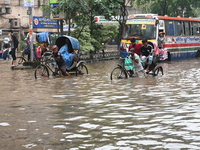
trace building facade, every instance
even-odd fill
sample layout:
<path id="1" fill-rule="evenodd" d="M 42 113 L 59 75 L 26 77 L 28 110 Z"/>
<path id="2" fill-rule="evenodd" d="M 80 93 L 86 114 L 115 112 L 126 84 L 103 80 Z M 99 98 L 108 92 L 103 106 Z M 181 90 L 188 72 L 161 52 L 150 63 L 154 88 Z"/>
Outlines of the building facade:
<path id="1" fill-rule="evenodd" d="M 28 8 L 25 8 L 24 5 L 24 1 L 26 0 L 1 0 L 0 5 L 0 23 L 1 37 L 7 35 L 9 30 L 11 30 L 15 33 L 21 35 L 22 35 L 26 34 L 29 30 L 29 15 Z M 34 16 L 49 17 L 49 14 L 42 11 L 42 5 L 47 5 L 49 2 L 49 0 L 34 0 L 34 7 L 32 7 L 32 15 Z M 42 32 L 46 31 L 57 32 L 57 29 L 43 28 L 33 28 L 33 32 Z"/>

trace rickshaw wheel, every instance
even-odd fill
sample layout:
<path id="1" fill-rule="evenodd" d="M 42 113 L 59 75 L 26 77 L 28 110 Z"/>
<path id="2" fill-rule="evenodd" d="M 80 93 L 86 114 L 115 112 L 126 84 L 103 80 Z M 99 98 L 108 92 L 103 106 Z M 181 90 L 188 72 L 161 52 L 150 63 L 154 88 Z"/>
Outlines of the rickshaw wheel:
<path id="1" fill-rule="evenodd" d="M 47 67 L 46 66 L 41 64 L 42 65 L 38 65 L 35 70 L 35 79 L 37 79 L 48 78 L 49 76 L 49 72 Z"/>
<path id="2" fill-rule="evenodd" d="M 162 66 L 156 66 L 153 70 L 153 76 L 163 75 L 163 70 Z"/>
<path id="3" fill-rule="evenodd" d="M 119 67 L 114 68 L 111 73 L 110 79 L 113 80 L 126 79 L 128 78 L 128 76 L 126 72 L 123 68 L 119 66 Z"/>
<path id="4" fill-rule="evenodd" d="M 79 75 L 88 74 L 88 70 L 86 66 L 84 64 L 80 64 L 76 69 L 76 76 Z"/>

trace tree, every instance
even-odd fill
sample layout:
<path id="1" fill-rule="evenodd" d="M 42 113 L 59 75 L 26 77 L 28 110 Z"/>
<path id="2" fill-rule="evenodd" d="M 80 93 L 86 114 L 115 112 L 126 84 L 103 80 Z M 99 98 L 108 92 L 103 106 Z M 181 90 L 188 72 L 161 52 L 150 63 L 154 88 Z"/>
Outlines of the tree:
<path id="1" fill-rule="evenodd" d="M 95 34 L 91 35 L 90 32 L 90 28 L 87 26 L 85 26 L 82 30 L 82 27 L 77 27 L 75 31 L 72 32 L 72 36 L 77 38 L 78 34 L 79 36 L 78 40 L 79 40 L 81 46 L 80 49 L 85 52 L 88 53 L 92 54 L 92 51 L 105 49 L 106 45 L 101 44 L 104 43 L 109 42 L 112 38 L 116 37 L 117 34 L 118 36 L 118 26 L 113 24 L 114 25 L 103 25 L 105 26 L 100 25 L 96 25 L 96 28 L 93 28 L 93 30 Z"/>
<path id="2" fill-rule="evenodd" d="M 77 27 L 77 28 L 76 30 L 72 32 L 72 36 L 75 37 L 80 34 L 80 37 L 82 37 L 78 39 L 80 43 L 80 50 L 82 50 L 84 52 L 89 53 L 90 51 L 94 51 L 95 49 L 93 45 L 91 44 L 94 43 L 94 39 L 91 37 L 90 33 L 90 29 L 87 27 L 86 26 L 83 30 L 81 27 Z"/>
<path id="3" fill-rule="evenodd" d="M 78 27 L 79 32 L 77 32 L 76 38 L 78 38 L 79 39 L 82 35 L 81 31 L 82 32 L 90 32 L 90 37 L 94 39 L 91 44 L 94 46 L 95 50 L 99 50 L 102 46 L 100 46 L 103 40 L 105 42 L 105 38 L 101 39 L 102 36 L 99 36 L 104 29 L 105 28 L 95 23 L 94 17 L 98 15 L 104 15 L 107 19 L 111 19 L 111 16 L 120 16 L 115 18 L 118 20 L 120 26 L 118 35 L 120 40 L 122 33 L 123 25 L 124 25 L 128 15 L 126 8 L 127 3 L 133 4 L 131 3 L 135 1 L 133 0 L 80 0 L 72 0 L 74 1 L 68 0 L 59 0 L 57 1 L 61 4 L 55 8 L 53 10 L 58 13 L 58 12 L 62 11 L 64 12 L 66 16 L 65 20 L 69 26 L 68 35 L 70 35 L 70 28 L 73 21 L 74 24 L 75 22 Z M 85 28 L 89 28 L 89 30 L 85 30 Z M 116 30 L 112 32 L 116 33 Z M 113 37 L 107 36 L 111 38 Z M 92 52 L 93 48 L 91 48 Z"/>
<path id="4" fill-rule="evenodd" d="M 121 40 L 123 28 L 128 15 L 128 11 L 127 11 L 126 7 L 128 3 L 131 4 L 135 0 L 103 0 L 103 4 L 104 8 L 106 8 L 102 13 L 105 17 L 105 18 L 109 20 L 112 16 L 118 21 L 119 25 L 119 40 Z"/>
<path id="5" fill-rule="evenodd" d="M 190 17 L 190 16 L 194 17 L 198 16 L 198 12 L 197 10 L 200 6 L 200 1 L 192 0 L 151 0 L 149 3 L 149 0 L 135 0 L 136 3 L 138 7 L 142 8 L 142 9 L 144 13 L 155 13 L 159 15 L 166 15 L 174 17 L 178 16 L 185 17 Z"/>
<path id="6" fill-rule="evenodd" d="M 71 26 L 73 23 L 72 21 L 76 19 L 77 16 L 78 18 L 79 12 L 82 8 L 82 1 L 78 0 L 72 0 L 74 1 L 68 0 L 58 0 L 59 4 L 55 9 L 56 12 L 63 12 L 63 13 L 65 16 L 65 20 L 69 27 L 68 30 L 68 35 L 70 35 L 71 29 L 70 31 Z"/>

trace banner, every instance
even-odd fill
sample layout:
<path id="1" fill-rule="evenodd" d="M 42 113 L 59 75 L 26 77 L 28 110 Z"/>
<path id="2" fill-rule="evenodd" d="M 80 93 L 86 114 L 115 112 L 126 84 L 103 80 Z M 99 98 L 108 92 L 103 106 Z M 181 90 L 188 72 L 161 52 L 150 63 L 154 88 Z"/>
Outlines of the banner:
<path id="1" fill-rule="evenodd" d="M 36 28 L 58 28 L 59 27 L 57 21 L 55 20 L 50 20 L 50 18 L 43 17 L 33 16 L 33 27 Z"/>
<path id="2" fill-rule="evenodd" d="M 26 8 L 30 7 L 34 7 L 34 0 L 24 0 L 24 7 Z"/>

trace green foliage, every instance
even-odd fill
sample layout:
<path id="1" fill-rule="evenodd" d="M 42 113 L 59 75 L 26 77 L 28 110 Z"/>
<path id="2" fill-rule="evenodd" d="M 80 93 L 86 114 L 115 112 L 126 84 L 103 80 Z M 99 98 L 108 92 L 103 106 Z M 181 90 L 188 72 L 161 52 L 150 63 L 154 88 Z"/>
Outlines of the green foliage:
<path id="1" fill-rule="evenodd" d="M 59 12 L 64 11 L 64 12 L 66 16 L 65 20 L 69 27 L 70 29 L 72 23 L 74 23 L 77 25 L 77 29 L 71 34 L 71 32 L 69 28 L 68 33 L 69 36 L 74 36 L 80 40 L 81 44 L 81 49 L 87 52 L 93 51 L 97 51 L 102 49 L 105 48 L 105 45 L 102 45 L 102 42 L 107 42 L 118 35 L 119 36 L 121 36 L 122 28 L 126 18 L 127 14 L 126 6 L 128 1 L 131 5 L 134 1 L 135 0 L 80 0 L 72 0 L 74 1 L 68 0 L 58 0 L 59 4 L 60 3 L 58 7 L 51 9 L 52 12 Z M 119 22 L 120 27 L 119 29 L 117 25 L 113 25 L 107 26 L 97 25 L 94 20 L 94 17 L 98 15 L 102 15 L 106 17 L 106 19 L 111 19 L 111 16 L 123 16 L 118 20 Z M 48 5 L 47 7 L 42 7 L 46 10 L 50 9 L 49 8 Z"/>
<path id="2" fill-rule="evenodd" d="M 87 53 L 89 53 L 92 51 L 98 51 L 103 49 L 107 46 L 101 43 L 105 43 L 109 41 L 113 38 L 115 38 L 118 34 L 118 26 L 116 25 L 101 25 L 95 24 L 97 25 L 93 26 L 93 32 L 96 34 L 90 34 L 91 31 L 89 27 L 84 27 L 83 31 L 81 28 L 82 27 L 77 27 L 75 31 L 72 32 L 72 36 L 78 39 L 80 43 L 80 47 L 81 51 L 83 51 Z"/>
<path id="3" fill-rule="evenodd" d="M 119 25 L 113 24 L 106 24 L 108 25 L 104 25 L 102 28 L 102 31 L 101 32 L 103 41 L 108 42 L 113 38 L 117 37 L 118 33 L 119 33 L 118 26 Z"/>
<path id="4" fill-rule="evenodd" d="M 26 46 L 26 42 L 24 41 L 25 37 L 26 36 L 22 36 L 20 41 L 19 42 L 19 50 L 24 50 Z"/>
<path id="5" fill-rule="evenodd" d="M 138 7 L 142 8 L 143 12 L 146 13 L 155 13 L 161 15 L 166 15 L 174 17 L 178 16 L 185 17 L 190 17 L 190 16 L 194 17 L 199 16 L 199 12 L 198 9 L 200 6 L 200 1 L 192 0 L 151 0 L 149 3 L 149 0 L 135 0 L 136 3 Z"/>
<path id="6" fill-rule="evenodd" d="M 72 32 L 72 36 L 74 37 L 78 37 L 76 36 L 79 35 L 80 31 L 82 30 L 81 34 L 80 33 L 80 38 L 78 38 L 78 39 L 80 43 L 80 50 L 84 52 L 89 53 L 90 51 L 94 51 L 95 49 L 93 45 L 91 44 L 95 41 L 94 40 L 91 36 L 90 33 L 90 29 L 87 27 L 86 26 L 83 30 L 80 28 L 82 27 L 77 27 L 75 31 Z"/>

